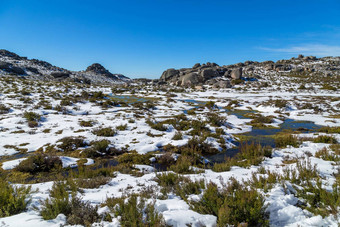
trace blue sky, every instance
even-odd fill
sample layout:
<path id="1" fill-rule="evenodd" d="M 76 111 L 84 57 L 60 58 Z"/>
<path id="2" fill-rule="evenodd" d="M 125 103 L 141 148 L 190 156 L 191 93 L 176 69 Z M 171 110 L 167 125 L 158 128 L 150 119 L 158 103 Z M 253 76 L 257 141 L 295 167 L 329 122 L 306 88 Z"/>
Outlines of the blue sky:
<path id="1" fill-rule="evenodd" d="M 141 0 L 127 1 L 51 0 L 47 1 L 25 0 L 0 0 L 0 49 L 6 49 L 23 56 L 45 60 L 55 65 L 72 70 L 83 70 L 89 65 L 95 62 L 101 63 L 112 72 L 119 73 L 132 77 L 141 77 L 158 78 L 166 68 L 175 68 L 190 67 L 198 62 L 215 62 L 221 65 L 231 64 L 249 60 L 260 61 L 290 58 L 299 54 L 322 56 L 340 55 L 340 0 L 284 0 L 240 0 L 236 1 L 222 0 L 213 1 L 199 0 Z"/>

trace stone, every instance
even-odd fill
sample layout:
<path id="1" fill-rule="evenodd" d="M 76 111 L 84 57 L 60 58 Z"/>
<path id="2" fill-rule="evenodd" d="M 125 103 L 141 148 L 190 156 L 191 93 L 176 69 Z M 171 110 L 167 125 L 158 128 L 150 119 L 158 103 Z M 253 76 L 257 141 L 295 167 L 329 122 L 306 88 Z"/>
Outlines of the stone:
<path id="1" fill-rule="evenodd" d="M 200 67 L 202 65 L 199 63 L 197 63 L 191 68 L 195 69 Z"/>
<path id="2" fill-rule="evenodd" d="M 232 86 L 229 80 L 223 80 L 218 82 L 219 88 L 231 88 Z"/>
<path id="3" fill-rule="evenodd" d="M 190 73 L 188 74 L 184 76 L 183 76 L 181 81 L 182 81 L 181 85 L 184 86 L 190 86 L 197 85 L 202 82 L 202 80 L 200 76 L 196 73 Z"/>
<path id="4" fill-rule="evenodd" d="M 218 76 L 218 72 L 216 70 L 210 69 L 205 69 L 201 71 L 201 77 L 205 80 L 207 80 L 214 77 Z"/>
<path id="5" fill-rule="evenodd" d="M 172 68 L 168 69 L 162 73 L 162 75 L 160 79 L 164 81 L 166 81 L 175 76 L 179 74 L 179 70 L 176 70 Z"/>
<path id="6" fill-rule="evenodd" d="M 236 68 L 238 69 L 233 69 L 231 73 L 231 78 L 234 79 L 240 79 L 242 76 L 242 68 Z"/>

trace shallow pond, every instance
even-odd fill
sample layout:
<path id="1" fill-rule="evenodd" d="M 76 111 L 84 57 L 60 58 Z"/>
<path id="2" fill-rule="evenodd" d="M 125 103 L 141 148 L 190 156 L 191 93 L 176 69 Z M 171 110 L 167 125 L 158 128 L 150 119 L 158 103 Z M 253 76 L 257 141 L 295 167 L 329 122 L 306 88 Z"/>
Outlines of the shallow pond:
<path id="1" fill-rule="evenodd" d="M 111 93 L 112 94 L 109 94 L 110 97 L 115 100 L 124 102 L 130 104 L 141 102 L 146 102 L 150 100 L 151 99 L 141 97 L 126 95 L 115 95 Z"/>
<path id="2" fill-rule="evenodd" d="M 314 124 L 313 122 L 305 121 L 296 121 L 292 119 L 286 119 L 280 126 L 280 128 L 253 128 L 252 131 L 246 133 L 240 134 L 243 137 L 245 137 L 248 143 L 252 143 L 252 142 L 261 144 L 263 146 L 268 146 L 275 147 L 275 140 L 273 136 L 278 133 L 287 130 L 298 131 L 302 133 L 315 132 L 323 126 Z M 239 152 L 239 142 L 235 142 L 236 147 L 227 150 L 226 152 L 220 153 L 206 157 L 212 162 L 222 162 L 228 157 L 232 157 Z"/>

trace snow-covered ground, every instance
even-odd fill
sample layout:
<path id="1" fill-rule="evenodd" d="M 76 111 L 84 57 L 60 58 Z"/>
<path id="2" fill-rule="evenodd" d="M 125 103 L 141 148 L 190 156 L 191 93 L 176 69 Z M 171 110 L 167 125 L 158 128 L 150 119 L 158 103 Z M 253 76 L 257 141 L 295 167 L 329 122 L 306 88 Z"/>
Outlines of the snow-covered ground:
<path id="1" fill-rule="evenodd" d="M 13 171 L 17 165 L 38 150 L 46 152 L 53 145 L 57 150 L 63 168 L 76 167 L 83 157 L 77 157 L 75 153 L 60 155 L 63 151 L 59 146 L 63 138 L 72 136 L 81 137 L 87 142 L 87 146 L 76 148 L 80 155 L 92 142 L 105 139 L 109 141 L 110 147 L 144 155 L 151 152 L 161 151 L 165 145 L 183 146 L 193 137 L 190 133 L 191 129 L 181 130 L 182 137 L 177 140 L 173 139 L 180 130 L 170 124 L 164 123 L 165 130 L 161 131 L 151 127 L 148 121 L 159 122 L 171 119 L 178 115 L 185 114 L 188 122 L 207 120 L 212 112 L 226 120 L 220 127 L 206 123 L 206 127 L 213 133 L 219 128 L 223 130 L 222 142 L 214 137 L 207 137 L 205 142 L 221 151 L 226 148 L 234 148 L 237 134 L 252 131 L 251 118 L 238 116 L 237 111 L 249 111 L 266 116 L 271 116 L 274 120 L 266 126 L 277 127 L 287 118 L 299 121 L 309 121 L 321 126 L 339 127 L 340 93 L 331 91 L 319 90 L 298 92 L 276 91 L 271 88 L 260 90 L 242 90 L 228 89 L 224 90 L 190 91 L 178 93 L 170 97 L 166 92 L 153 91 L 151 87 L 146 87 L 133 94 L 129 92 L 120 95 L 141 97 L 153 103 L 151 108 L 120 104 L 103 107 L 96 102 L 81 101 L 65 106 L 64 114 L 56 108 L 63 98 L 80 96 L 84 90 L 90 93 L 101 91 L 105 94 L 111 94 L 111 87 L 80 87 L 76 85 L 46 84 L 35 82 L 30 86 L 18 80 L 10 83 L 11 87 L 4 83 L 0 84 L 0 102 L 10 109 L 7 113 L 0 114 L 0 155 L 2 159 L 0 165 L 4 171 Z M 251 179 L 254 172 L 259 177 L 261 168 L 283 175 L 287 168 L 296 169 L 296 162 L 285 162 L 290 159 L 309 160 L 312 165 L 316 165 L 318 173 L 322 179 L 323 187 L 331 192 L 340 163 L 316 157 L 316 153 L 324 148 L 330 151 L 329 144 L 305 141 L 298 147 L 274 148 L 272 158 L 265 158 L 261 165 L 248 168 L 235 166 L 225 172 L 215 172 L 210 169 L 205 169 L 198 173 L 184 175 L 194 180 L 203 180 L 207 183 L 212 181 L 223 188 L 222 182 L 227 182 L 232 177 L 239 181 Z M 299 199 L 290 183 L 277 182 L 268 192 L 261 191 L 265 198 L 271 226 L 338 226 L 340 219 L 333 215 L 325 216 L 315 215 L 298 205 Z M 120 197 L 129 193 L 137 193 L 150 185 L 161 189 L 155 179 L 157 171 L 154 167 L 140 163 L 135 163 L 134 167 L 143 174 L 135 176 L 119 173 L 106 184 L 94 189 L 83 189 L 81 194 L 82 201 L 87 201 L 94 205 L 100 205 L 109 197 Z M 209 214 L 201 214 L 191 209 L 188 203 L 175 194 L 169 194 L 167 199 L 155 199 L 155 207 L 169 226 L 216 226 L 217 217 Z M 41 201 L 49 197 L 49 191 L 53 185 L 53 181 L 32 184 L 32 195 L 27 211 L 7 217 L 0 218 L 0 226 L 58 226 L 66 224 L 66 216 L 60 213 L 56 219 L 47 221 L 40 217 Z M 23 116 L 26 111 L 32 111 L 41 115 L 37 127 L 30 127 Z M 93 133 L 95 129 L 109 127 L 115 129 L 116 135 L 108 137 L 98 136 Z M 105 226 L 120 226 L 118 217 L 113 217 L 111 222 L 103 221 L 99 224 Z M 287 100 L 285 107 L 275 106 L 275 100 Z M 98 159 L 87 158 L 85 165 L 94 165 Z M 317 137 L 321 133 L 307 133 L 302 137 Z M 326 134 L 333 137 L 340 143 L 340 134 Z M 212 100 L 216 106 L 212 108 L 203 104 Z M 91 126 L 85 127 L 80 124 L 81 121 L 91 122 Z M 21 95 L 20 90 L 29 90 L 30 95 Z M 161 154 L 155 154 L 150 160 L 154 162 Z M 190 109 L 195 109 L 195 114 L 186 114 Z M 201 198 L 203 193 L 191 197 Z M 49 104 L 52 108 L 43 108 Z M 118 130 L 124 124 L 126 128 Z M 321 111 L 315 111 L 316 106 Z"/>

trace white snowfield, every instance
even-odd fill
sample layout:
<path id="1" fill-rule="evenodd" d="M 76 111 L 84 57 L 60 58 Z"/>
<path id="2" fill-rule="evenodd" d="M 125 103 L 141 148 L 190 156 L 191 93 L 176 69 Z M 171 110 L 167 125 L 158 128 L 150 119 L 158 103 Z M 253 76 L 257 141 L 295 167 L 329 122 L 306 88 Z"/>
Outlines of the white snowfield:
<path id="1" fill-rule="evenodd" d="M 296 120 L 307 120 L 323 126 L 340 126 L 340 118 L 334 118 L 330 116 L 339 113 L 339 101 L 331 101 L 332 97 L 339 98 L 340 94 L 336 92 L 327 92 L 319 90 L 301 93 L 291 92 L 280 92 L 268 90 L 262 91 L 239 91 L 228 89 L 226 90 L 214 91 L 178 93 L 173 102 L 168 102 L 164 92 L 148 92 L 141 90 L 137 95 L 150 98 L 159 98 L 157 105 L 151 113 L 145 111 L 142 118 L 135 118 L 133 112 L 134 108 L 130 106 L 126 107 L 119 106 L 104 109 L 89 102 L 73 104 L 68 115 L 61 114 L 54 110 L 34 109 L 34 105 L 39 101 L 40 93 L 33 93 L 28 97 L 34 100 L 33 104 L 28 104 L 17 99 L 14 93 L 0 94 L 0 103 L 11 106 L 11 112 L 0 115 L 0 155 L 8 158 L 0 164 L 3 170 L 11 170 L 27 157 L 12 160 L 11 156 L 21 152 L 18 148 L 33 152 L 40 148 L 46 149 L 47 144 L 57 144 L 60 139 L 70 136 L 83 136 L 89 141 L 104 139 L 110 140 L 112 146 L 119 149 L 126 148 L 130 151 L 136 150 L 140 155 L 155 151 L 168 144 L 179 146 L 185 145 L 192 137 L 184 134 L 181 140 L 173 140 L 177 130 L 169 124 L 166 131 L 160 131 L 153 129 L 146 123 L 146 119 L 163 120 L 193 108 L 192 104 L 184 100 L 207 101 L 214 101 L 219 108 L 227 107 L 230 100 L 237 100 L 239 104 L 235 109 L 258 111 L 265 116 L 274 115 L 275 122 L 270 126 L 279 126 L 282 122 L 280 115 L 284 114 L 288 118 Z M 282 174 L 286 168 L 296 168 L 296 163 L 285 165 L 284 160 L 291 158 L 310 161 L 312 165 L 316 164 L 318 173 L 323 177 L 323 187 L 331 191 L 331 186 L 335 181 L 334 174 L 338 173 L 339 164 L 315 157 L 315 153 L 324 148 L 329 149 L 329 144 L 305 141 L 298 148 L 290 147 L 282 149 L 273 149 L 273 158 L 267 158 L 258 166 L 253 166 L 249 168 L 233 167 L 228 172 L 216 172 L 206 169 L 201 173 L 184 175 L 194 180 L 204 179 L 206 183 L 213 182 L 222 187 L 221 181 L 226 182 L 232 177 L 240 181 L 250 179 L 261 167 Z M 287 181 L 284 188 L 282 184 L 277 184 L 267 192 L 260 191 L 264 196 L 270 216 L 270 226 L 337 226 L 340 222 L 340 215 L 336 216 L 331 215 L 327 217 L 316 216 L 298 206 L 298 198 L 294 195 L 292 186 Z M 106 184 L 94 189 L 84 189 L 80 195 L 83 201 L 88 201 L 93 205 L 100 205 L 109 197 L 119 197 L 127 193 L 139 192 L 148 185 L 160 188 L 155 180 L 156 170 L 151 166 L 138 164 L 133 166 L 145 174 L 140 177 L 119 173 Z M 217 217 L 211 215 L 198 213 L 192 210 L 188 204 L 178 196 L 169 193 L 167 200 L 155 199 L 155 208 L 163 217 L 167 225 L 180 227 L 193 226 L 204 226 L 211 227 L 216 226 Z M 66 224 L 66 217 L 61 213 L 56 219 L 47 221 L 40 216 L 41 201 L 49 197 L 49 192 L 54 182 L 31 184 L 33 191 L 28 209 L 22 213 L 8 217 L 0 218 L 0 226 L 8 227 L 15 226 L 35 227 L 42 226 L 60 226 Z M 221 111 L 221 116 L 225 116 L 230 127 L 222 126 L 225 133 L 225 145 L 228 149 L 234 146 L 235 134 L 252 131 L 252 127 L 248 124 L 251 120 L 238 117 L 234 114 Z M 127 129 L 120 131 L 113 137 L 102 137 L 94 135 L 90 130 L 100 127 L 115 127 L 127 124 Z M 325 102 L 318 105 L 326 111 L 316 113 L 309 109 L 300 109 L 295 106 L 300 102 L 310 102 L 313 97 L 325 97 Z M 35 129 L 29 128 L 25 120 L 22 116 L 25 111 L 33 111 L 43 116 L 40 126 Z M 64 168 L 77 166 L 79 158 L 60 156 Z M 288 100 L 289 106 L 284 110 L 264 102 L 277 99 Z M 111 227 L 120 226 L 118 217 L 114 217 L 111 223 L 103 221 L 93 225 Z M 209 109 L 203 106 L 203 110 L 195 115 L 186 115 L 192 119 L 202 119 Z M 222 148 L 215 138 L 209 137 L 205 140 L 219 150 Z M 88 129 L 78 125 L 81 120 L 94 122 L 94 126 Z M 89 87 L 88 91 L 96 91 L 100 90 L 107 94 L 111 92 L 110 88 L 99 88 Z M 68 95 L 81 94 L 81 89 L 73 87 Z M 46 97 L 53 106 L 57 105 L 60 101 Z M 60 89 L 52 86 L 45 88 L 52 92 Z M 188 196 L 192 199 L 200 199 L 203 193 L 199 195 Z M 95 161 L 88 158 L 85 165 L 92 165 Z M 340 143 L 340 134 L 332 134 L 336 139 Z M 316 137 L 314 133 L 302 135 Z M 122 95 L 131 95 L 129 92 Z M 106 208 L 100 208 L 103 212 Z"/>

